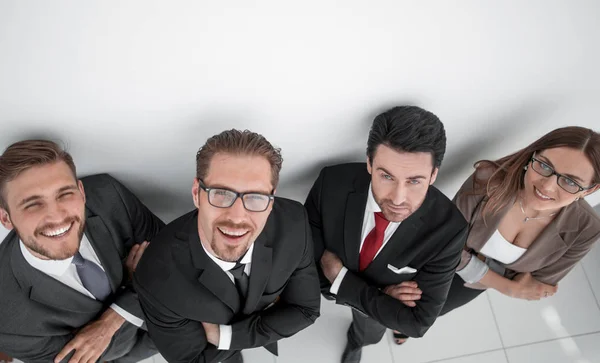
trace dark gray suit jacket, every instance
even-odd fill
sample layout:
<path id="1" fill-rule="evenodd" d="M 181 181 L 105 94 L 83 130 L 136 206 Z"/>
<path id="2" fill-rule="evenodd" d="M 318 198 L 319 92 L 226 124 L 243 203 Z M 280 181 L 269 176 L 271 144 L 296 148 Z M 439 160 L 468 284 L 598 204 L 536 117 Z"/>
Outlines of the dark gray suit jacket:
<path id="1" fill-rule="evenodd" d="M 421 337 L 435 321 L 445 303 L 467 234 L 467 223 L 460 212 L 449 199 L 433 186 L 429 187 L 425 200 L 417 210 L 401 223 L 381 252 L 364 271 L 359 271 L 359 258 L 362 226 L 371 178 L 365 163 L 352 163 L 323 168 L 305 203 L 311 225 L 315 247 L 315 257 L 318 262 L 325 250 L 329 250 L 338 256 L 348 270 L 339 288 L 336 303 L 352 307 L 389 328 L 398 330 L 411 337 Z M 380 288 L 410 280 L 416 281 L 423 294 L 416 307 L 409 307 L 382 292 Z M 319 267 L 322 291 L 326 297 L 331 297 L 329 290 L 331 286 Z M 387 265 L 398 268 L 411 267 L 417 271 L 413 273 L 394 273 Z"/>
<path id="2" fill-rule="evenodd" d="M 170 362 L 217 362 L 229 357 L 238 350 L 269 345 L 272 352 L 276 341 L 294 334 L 312 324 L 319 315 L 320 302 L 319 283 L 314 263 L 311 233 L 306 214 L 300 203 L 276 197 L 272 211 L 262 232 L 254 243 L 247 301 L 242 305 L 236 288 L 226 274 L 205 252 L 199 239 L 197 224 L 197 209 L 183 216 L 166 226 L 148 248 L 137 267 L 134 280 L 145 313 L 150 336 L 165 359 Z M 202 322 L 232 325 L 231 351 L 218 350 L 207 342 Z"/>
<path id="3" fill-rule="evenodd" d="M 84 295 L 48 276 L 29 265 L 22 255 L 17 234 L 12 230 L 0 246 L 0 350 L 24 362 L 52 362 L 55 357 L 74 336 L 75 331 L 100 315 L 113 303 L 141 319 L 143 315 L 136 295 L 123 263 L 133 245 L 153 238 L 165 224 L 147 209 L 136 197 L 121 184 L 107 174 L 86 177 L 82 179 L 86 194 L 86 218 L 85 233 L 109 277 L 113 293 L 104 304 Z M 115 335 L 101 359 L 105 361 L 117 358 L 130 350 L 140 329 L 126 321 Z M 68 361 L 70 354 L 64 361 Z"/>

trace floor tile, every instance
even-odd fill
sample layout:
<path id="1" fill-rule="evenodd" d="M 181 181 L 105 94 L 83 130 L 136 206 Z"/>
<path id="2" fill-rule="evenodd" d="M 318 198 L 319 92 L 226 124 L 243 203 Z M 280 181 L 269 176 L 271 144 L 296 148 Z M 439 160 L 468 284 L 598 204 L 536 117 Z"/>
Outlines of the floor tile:
<path id="1" fill-rule="evenodd" d="M 558 292 L 552 297 L 536 301 L 529 301 L 511 298 L 501 294 L 494 290 L 490 290 L 489 294 L 500 331 L 501 337 L 505 347 L 532 343 L 574 335 L 600 331 L 600 310 L 581 266 L 577 265 L 559 285 Z"/>
<path id="2" fill-rule="evenodd" d="M 480 353 L 456 358 L 445 360 L 435 361 L 435 363 L 507 363 L 506 356 L 504 350 L 497 350 L 492 352 Z"/>
<path id="3" fill-rule="evenodd" d="M 262 347 L 257 348 L 249 349 L 242 351 L 243 358 L 245 363 L 276 363 L 276 357 L 271 353 Z"/>
<path id="4" fill-rule="evenodd" d="M 594 293 L 596 300 L 600 306 L 600 243 L 596 243 L 590 252 L 586 255 L 582 261 L 582 265 Z"/>
<path id="5" fill-rule="evenodd" d="M 488 298 L 484 293 L 468 304 L 439 318 L 422 339 L 410 339 L 400 347 L 392 343 L 391 332 L 386 335 L 391 343 L 395 362 L 408 362 L 415 363 L 426 362 L 481 352 L 489 351 L 502 348 L 498 331 L 494 321 Z"/>
<path id="6" fill-rule="evenodd" d="M 313 325 L 290 338 L 281 340 L 279 344 L 279 352 L 278 363 L 333 362 L 339 362 L 346 343 L 346 333 L 352 319 L 350 308 L 338 305 L 331 301 L 322 299 L 321 316 Z M 393 363 L 387 339 L 383 339 L 377 345 L 364 347 L 361 363 Z"/>
<path id="7" fill-rule="evenodd" d="M 506 349 L 509 363 L 600 363 L 600 333 L 570 338 L 565 338 L 541 343 Z"/>

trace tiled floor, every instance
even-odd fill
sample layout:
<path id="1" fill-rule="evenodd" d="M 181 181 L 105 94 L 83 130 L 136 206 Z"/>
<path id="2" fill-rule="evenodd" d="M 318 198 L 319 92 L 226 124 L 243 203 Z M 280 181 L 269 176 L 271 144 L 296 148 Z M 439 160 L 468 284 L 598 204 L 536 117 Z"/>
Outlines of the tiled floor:
<path id="1" fill-rule="evenodd" d="M 559 285 L 558 293 L 553 297 L 537 302 L 522 301 L 508 298 L 494 291 L 486 292 L 468 305 L 440 318 L 423 339 L 412 339 L 402 346 L 394 346 L 390 331 L 379 344 L 364 349 L 362 363 L 585 363 L 600 363 L 600 244 L 596 244 L 594 248 Z M 243 353 L 246 363 L 338 363 L 346 341 L 346 330 L 351 320 L 350 310 L 323 299 L 322 315 L 314 325 L 292 337 L 281 341 L 279 347 L 280 357 L 275 357 L 262 348 L 250 350 Z M 158 355 L 144 363 L 164 363 L 163 359 Z"/>

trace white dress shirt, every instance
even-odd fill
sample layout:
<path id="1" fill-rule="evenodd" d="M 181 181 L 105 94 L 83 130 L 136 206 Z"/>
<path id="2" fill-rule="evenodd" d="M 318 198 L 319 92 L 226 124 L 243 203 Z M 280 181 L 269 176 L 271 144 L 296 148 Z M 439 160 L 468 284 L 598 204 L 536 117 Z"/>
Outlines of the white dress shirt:
<path id="1" fill-rule="evenodd" d="M 219 343 L 217 348 L 220 350 L 229 350 L 230 348 L 232 337 L 232 329 L 231 325 L 220 325 L 220 332 Z M 201 244 L 205 252 L 226 274 L 235 286 L 235 281 L 234 276 L 228 271 L 235 267 L 236 262 L 230 262 L 224 261 L 218 258 L 212 254 Z M 254 244 L 252 244 L 240 262 L 241 264 L 245 264 L 244 271 L 248 277 L 250 277 L 252 256 Z"/>
<path id="2" fill-rule="evenodd" d="M 381 212 L 381 209 L 375 200 L 372 192 L 371 183 L 368 190 L 368 196 L 363 221 L 361 237 L 361 242 L 359 248 L 359 254 L 361 250 L 365 240 L 368 235 L 375 227 L 375 218 L 374 213 Z M 382 245 L 377 252 L 374 259 L 378 256 L 397 229 L 401 222 L 390 222 L 385 231 Z M 337 294 L 340 286 L 348 270 L 343 266 L 338 275 L 332 284 L 330 291 L 333 294 Z"/>
<path id="3" fill-rule="evenodd" d="M 75 266 L 72 262 L 73 257 L 62 260 L 44 260 L 34 256 L 25 246 L 20 239 L 20 248 L 23 256 L 28 263 L 34 268 L 82 294 L 87 296 L 95 300 L 95 298 L 83 285 L 80 279 Z M 80 244 L 79 252 L 84 259 L 94 262 L 104 270 L 94 250 L 86 236 L 84 234 Z M 145 321 L 135 316 L 113 303 L 110 307 L 112 309 L 130 323 L 138 327 L 142 326 Z"/>

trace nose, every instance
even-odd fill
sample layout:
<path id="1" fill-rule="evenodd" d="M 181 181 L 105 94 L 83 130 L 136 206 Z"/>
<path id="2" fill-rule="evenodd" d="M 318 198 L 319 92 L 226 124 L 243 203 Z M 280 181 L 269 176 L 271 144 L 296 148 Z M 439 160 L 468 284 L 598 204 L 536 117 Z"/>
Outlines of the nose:
<path id="1" fill-rule="evenodd" d="M 238 198 L 234 203 L 228 210 L 228 217 L 234 222 L 240 222 L 246 219 L 247 212 L 244 206 L 243 207 L 243 202 L 241 198 Z"/>
<path id="2" fill-rule="evenodd" d="M 547 192 L 554 191 L 556 186 L 557 186 L 558 176 L 556 175 L 551 175 L 550 177 L 546 177 L 542 179 L 541 186 L 543 191 Z"/>
<path id="3" fill-rule="evenodd" d="M 401 184 L 398 184 L 395 188 L 392 195 L 390 199 L 391 199 L 394 205 L 399 205 L 406 201 L 406 196 L 407 192 L 406 187 Z"/>
<path id="4" fill-rule="evenodd" d="M 52 223 L 59 223 L 65 220 L 68 215 L 68 211 L 59 203 L 53 202 L 47 203 L 46 214 L 46 221 Z"/>

